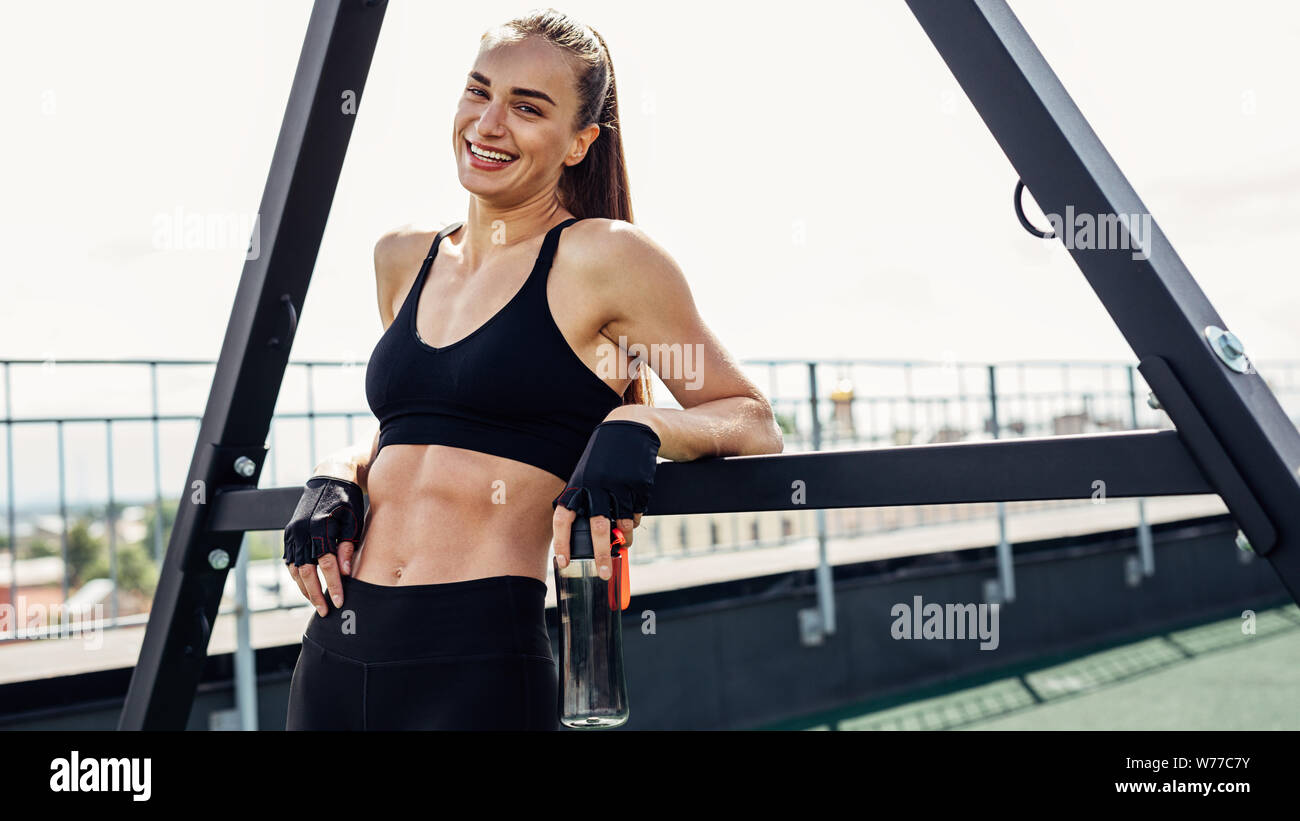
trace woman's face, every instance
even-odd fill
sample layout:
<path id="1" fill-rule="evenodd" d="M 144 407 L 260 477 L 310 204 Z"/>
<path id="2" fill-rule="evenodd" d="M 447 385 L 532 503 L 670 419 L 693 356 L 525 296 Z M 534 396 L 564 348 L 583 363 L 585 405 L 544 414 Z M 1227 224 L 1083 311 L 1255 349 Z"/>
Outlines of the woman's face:
<path id="1" fill-rule="evenodd" d="M 490 200 L 507 193 L 511 202 L 522 200 L 556 184 L 564 166 L 579 162 L 600 130 L 595 124 L 575 134 L 571 129 L 579 106 L 573 74 L 561 51 L 542 40 L 530 37 L 518 42 L 489 45 L 481 50 L 467 78 L 454 119 L 453 142 L 460 182 L 468 191 Z M 470 144 L 505 154 L 512 158 L 504 163 L 473 155 Z"/>

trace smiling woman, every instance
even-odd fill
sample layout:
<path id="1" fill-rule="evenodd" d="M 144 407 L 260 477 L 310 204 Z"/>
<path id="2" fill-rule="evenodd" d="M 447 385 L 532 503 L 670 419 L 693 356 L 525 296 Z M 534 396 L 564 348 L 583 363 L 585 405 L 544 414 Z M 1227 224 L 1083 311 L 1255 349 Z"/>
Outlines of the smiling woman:
<path id="1" fill-rule="evenodd" d="M 317 605 L 291 683 L 288 729 L 506 728 L 557 729 L 557 679 L 543 613 L 551 546 L 557 571 L 567 565 L 569 528 L 578 515 L 590 519 L 601 579 L 611 578 L 610 527 L 619 525 L 628 547 L 649 499 L 657 457 L 679 460 L 779 452 L 783 443 L 770 406 L 703 323 L 681 270 L 667 253 L 633 224 L 612 64 L 602 37 L 571 18 L 551 9 L 529 13 L 485 33 L 452 121 L 452 146 L 460 183 L 469 194 L 467 218 L 433 231 L 397 229 L 375 245 L 378 306 L 385 329 L 368 361 L 365 395 L 380 425 L 373 439 L 319 465 L 286 532 L 286 560 L 304 595 Z M 652 407 L 648 371 L 629 350 L 701 351 L 690 370 L 656 359 L 656 370 L 682 409 Z M 363 528 L 356 528 L 361 492 L 370 495 Z"/>

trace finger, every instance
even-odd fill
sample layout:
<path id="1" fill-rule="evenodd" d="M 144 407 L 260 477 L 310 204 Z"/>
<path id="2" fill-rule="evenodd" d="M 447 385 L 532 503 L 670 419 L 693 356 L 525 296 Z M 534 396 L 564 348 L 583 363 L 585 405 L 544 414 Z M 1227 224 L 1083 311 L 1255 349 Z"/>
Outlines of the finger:
<path id="1" fill-rule="evenodd" d="M 303 585 L 298 571 L 298 567 L 293 565 L 286 565 L 286 568 L 300 591 L 304 599 L 308 599 L 308 595 L 306 589 Z"/>
<path id="2" fill-rule="evenodd" d="M 299 575 L 307 597 L 316 608 L 318 613 L 323 617 L 329 613 L 321 589 L 319 579 L 317 575 L 317 566 L 313 564 L 304 564 L 299 567 Z"/>
<path id="3" fill-rule="evenodd" d="M 633 539 L 633 530 L 635 525 L 632 519 L 619 519 L 617 523 L 618 529 L 623 533 L 624 543 L 620 548 L 621 551 L 630 547 Z"/>
<path id="4" fill-rule="evenodd" d="M 610 520 L 602 515 L 590 517 L 590 529 L 592 534 L 597 570 L 602 579 L 609 580 L 612 576 L 612 564 L 610 544 Z"/>
<path id="5" fill-rule="evenodd" d="M 643 513 L 635 513 L 634 518 L 633 527 L 638 527 L 641 521 Z"/>
<path id="6" fill-rule="evenodd" d="M 345 541 L 339 543 L 338 558 L 342 575 L 351 575 L 351 567 L 355 549 L 355 543 L 351 541 Z"/>
<path id="7" fill-rule="evenodd" d="M 553 546 L 559 568 L 563 568 L 568 565 L 570 554 L 570 528 L 572 523 L 576 518 L 576 514 L 567 508 L 556 506 L 553 518 Z"/>
<path id="8" fill-rule="evenodd" d="M 339 561 L 333 554 L 324 554 L 318 560 L 320 570 L 325 580 L 325 585 L 331 599 L 336 607 L 341 607 L 343 602 L 342 589 L 339 571 Z"/>

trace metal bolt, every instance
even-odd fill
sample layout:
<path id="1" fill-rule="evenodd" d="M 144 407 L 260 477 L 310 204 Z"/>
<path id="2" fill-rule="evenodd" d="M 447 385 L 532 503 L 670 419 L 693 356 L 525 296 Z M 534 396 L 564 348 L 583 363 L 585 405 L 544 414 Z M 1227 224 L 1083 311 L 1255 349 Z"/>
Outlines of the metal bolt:
<path id="1" fill-rule="evenodd" d="M 1149 392 L 1146 400 L 1149 407 L 1155 410 L 1161 410 L 1162 407 L 1153 392 Z"/>
<path id="2" fill-rule="evenodd" d="M 798 610 L 797 615 L 800 628 L 801 643 L 805 646 L 815 646 L 823 644 L 826 633 L 823 625 L 821 612 L 817 607 Z"/>
<path id="3" fill-rule="evenodd" d="M 256 465 L 252 460 L 245 456 L 239 456 L 234 463 L 234 469 L 240 475 L 246 478 L 251 477 L 254 473 L 256 469 Z"/>
<path id="4" fill-rule="evenodd" d="M 1250 366 L 1244 351 L 1244 344 L 1232 333 L 1216 326 L 1206 326 L 1204 333 L 1212 348 L 1222 361 L 1232 369 L 1240 373 L 1247 373 Z"/>
<path id="5" fill-rule="evenodd" d="M 1143 574 L 1141 563 L 1138 557 L 1134 556 L 1129 556 L 1125 562 L 1125 579 L 1128 587 L 1136 587 L 1140 585 Z"/>
<path id="6" fill-rule="evenodd" d="M 1238 530 L 1235 541 L 1238 548 L 1243 551 L 1254 553 L 1253 549 L 1244 533 L 1240 530 Z"/>
<path id="7" fill-rule="evenodd" d="M 208 561 L 211 567 L 216 570 L 223 570 L 229 567 L 230 559 L 228 552 L 221 548 L 217 548 L 210 551 L 208 555 Z"/>

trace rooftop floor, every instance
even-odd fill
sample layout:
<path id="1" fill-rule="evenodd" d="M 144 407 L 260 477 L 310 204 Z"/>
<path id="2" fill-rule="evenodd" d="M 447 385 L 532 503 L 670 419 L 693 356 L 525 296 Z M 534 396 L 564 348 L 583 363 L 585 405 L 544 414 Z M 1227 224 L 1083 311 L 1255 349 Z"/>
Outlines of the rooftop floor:
<path id="1" fill-rule="evenodd" d="M 1232 618 L 1153 636 L 1067 659 L 1056 659 L 972 681 L 955 682 L 898 700 L 882 701 L 769 726 L 761 729 L 853 730 L 1300 730 L 1300 609 L 1292 604 L 1256 613 L 1254 635 L 1243 632 L 1243 618 Z"/>

